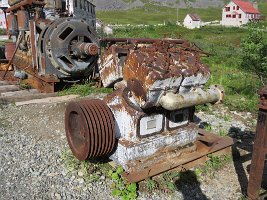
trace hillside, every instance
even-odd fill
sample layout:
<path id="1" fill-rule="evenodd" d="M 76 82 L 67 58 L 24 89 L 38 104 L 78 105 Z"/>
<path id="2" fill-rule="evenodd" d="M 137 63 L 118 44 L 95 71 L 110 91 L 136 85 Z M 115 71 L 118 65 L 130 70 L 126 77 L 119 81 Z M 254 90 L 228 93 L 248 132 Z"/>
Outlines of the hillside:
<path id="1" fill-rule="evenodd" d="M 104 21 L 105 23 L 112 24 L 130 24 L 134 25 L 141 24 L 146 24 L 150 25 L 154 24 L 173 23 L 177 22 L 177 9 L 164 6 L 160 6 L 156 5 L 147 4 L 142 7 L 125 10 L 118 10 L 114 11 L 114 10 L 97 11 L 97 17 Z M 187 13 L 198 13 L 201 19 L 205 21 L 220 20 L 221 16 L 221 8 L 214 8 L 209 10 L 204 8 L 178 8 L 178 21 L 182 21 Z"/>
<path id="2" fill-rule="evenodd" d="M 146 24 L 150 25 L 154 24 L 175 23 L 177 20 L 181 22 L 183 20 L 187 13 L 196 13 L 200 16 L 203 21 L 208 21 L 221 20 L 221 7 L 214 7 L 210 9 L 208 8 L 201 8 L 197 7 L 195 8 L 191 7 L 187 8 L 178 8 L 154 4 L 150 3 L 147 3 L 140 7 L 124 10 L 97 10 L 97 18 L 99 18 L 108 24 L 130 24 L 134 25 L 141 24 Z M 259 2 L 258 6 L 260 11 L 263 15 L 267 16 L 267 2 Z M 213 2 L 212 0 L 208 1 Z M 266 21 L 263 23 L 266 24 Z M 100 1 L 104 0 L 97 0 Z"/>
<path id="3" fill-rule="evenodd" d="M 227 2 L 229 2 L 226 0 L 91 0 L 91 2 L 95 4 L 97 10 L 124 10 L 134 8 L 142 7 L 148 3 L 154 5 L 165 6 L 175 8 L 200 8 L 217 7 L 221 7 Z M 266 1 L 267 0 L 260 0 L 262 1 L 257 0 L 259 1 L 258 2 Z"/>
<path id="4" fill-rule="evenodd" d="M 156 5 L 160 5 L 170 7 L 177 7 L 181 8 L 192 7 L 202 8 L 209 7 L 219 7 L 223 5 L 225 1 L 223 0 L 172 0 L 92 0 L 92 1 L 96 6 L 97 10 L 114 10 L 118 9 L 122 10 L 134 8 L 138 7 L 142 7 L 148 3 Z"/>

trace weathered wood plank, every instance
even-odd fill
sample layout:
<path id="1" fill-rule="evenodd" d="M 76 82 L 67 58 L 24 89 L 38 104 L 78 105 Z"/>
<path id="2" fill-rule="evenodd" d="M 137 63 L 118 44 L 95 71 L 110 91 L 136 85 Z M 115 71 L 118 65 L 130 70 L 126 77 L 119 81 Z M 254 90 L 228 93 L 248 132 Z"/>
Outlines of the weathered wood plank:
<path id="1" fill-rule="evenodd" d="M 10 84 L 6 81 L 0 81 L 0 86 L 7 85 L 8 85 Z"/>
<path id="2" fill-rule="evenodd" d="M 22 90 L 10 92 L 1 93 L 0 97 L 1 96 L 2 97 L 6 97 L 23 96 L 27 95 L 41 93 L 36 89 L 31 89 L 27 90 Z"/>
<path id="3" fill-rule="evenodd" d="M 58 93 L 38 93 L 36 94 L 30 94 L 22 96 L 14 96 L 4 97 L 0 97 L 0 103 L 5 104 L 11 103 L 18 102 L 26 101 L 34 99 L 39 99 L 43 98 L 52 97 L 58 96 Z"/>
<path id="4" fill-rule="evenodd" d="M 15 105 L 18 106 L 26 105 L 31 104 L 37 104 L 56 103 L 69 101 L 78 97 L 80 96 L 78 95 L 67 95 L 65 96 L 51 97 L 39 99 L 35 99 L 27 101 L 20 102 L 16 102 Z"/>
<path id="5" fill-rule="evenodd" d="M 6 92 L 17 91 L 21 89 L 17 86 L 15 85 L 3 85 L 1 86 L 0 87 L 0 94 Z"/>

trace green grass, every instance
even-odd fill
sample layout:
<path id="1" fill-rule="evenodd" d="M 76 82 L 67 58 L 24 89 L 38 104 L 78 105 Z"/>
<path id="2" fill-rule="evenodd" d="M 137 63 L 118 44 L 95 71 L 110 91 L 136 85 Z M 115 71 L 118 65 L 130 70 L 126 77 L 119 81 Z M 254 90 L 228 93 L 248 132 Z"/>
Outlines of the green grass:
<path id="1" fill-rule="evenodd" d="M 174 24 L 177 20 L 177 9 L 174 4 L 172 7 L 166 7 L 154 4 L 146 3 L 144 7 L 136 8 L 127 10 L 97 11 L 97 17 L 104 21 L 105 23 L 110 24 L 129 24 L 133 25 L 142 24 L 150 25 L 167 23 L 169 22 Z M 185 17 L 187 13 L 197 13 L 203 21 L 208 21 L 221 20 L 222 8 L 178 8 L 178 21 L 182 22 Z M 258 4 L 260 10 L 263 15 L 267 16 L 267 2 L 262 2 Z M 263 25 L 267 25 L 266 21 L 260 24 Z M 128 3 L 133 0 L 123 0 Z"/>
<path id="2" fill-rule="evenodd" d="M 0 35 L 6 35 L 6 29 L 2 29 L 1 27 L 0 31 Z"/>
<path id="3" fill-rule="evenodd" d="M 85 96 L 89 95 L 93 93 L 108 93 L 112 92 L 112 89 L 110 88 L 98 88 L 85 83 L 86 84 L 76 84 L 72 86 L 69 88 L 63 90 L 59 93 L 60 95 L 60 96 L 72 94 L 77 94 L 81 96 Z"/>
<path id="4" fill-rule="evenodd" d="M 97 11 L 96 16 L 102 20 L 106 23 L 111 24 L 129 24 L 133 25 L 140 24 L 145 24 L 150 25 L 168 23 L 168 22 L 175 23 L 177 20 L 177 8 L 173 8 L 167 7 L 151 4 L 147 4 L 143 7 L 126 10 L 106 11 Z M 187 13 L 196 13 L 200 16 L 203 21 L 220 20 L 221 16 L 221 8 L 204 9 L 200 8 L 184 8 L 182 9 L 178 9 L 178 21 L 183 21 Z"/>

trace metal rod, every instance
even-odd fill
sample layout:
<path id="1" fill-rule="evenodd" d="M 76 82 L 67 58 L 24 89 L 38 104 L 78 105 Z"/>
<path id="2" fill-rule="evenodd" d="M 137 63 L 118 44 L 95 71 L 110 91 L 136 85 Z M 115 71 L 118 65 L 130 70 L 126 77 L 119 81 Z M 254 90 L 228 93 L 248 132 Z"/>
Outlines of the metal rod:
<path id="1" fill-rule="evenodd" d="M 10 65 L 11 65 L 11 64 L 16 53 L 19 46 L 20 41 L 21 43 L 22 38 L 23 38 L 21 34 L 19 35 L 20 37 L 17 41 L 16 47 L 11 58 L 8 63 L 6 67 L 5 74 L 4 72 L 3 79 L 4 79 L 6 75 Z"/>
<path id="2" fill-rule="evenodd" d="M 170 42 L 178 44 L 182 44 L 187 41 L 186 40 L 180 39 L 158 39 L 142 38 L 103 38 L 99 41 L 102 42 L 109 42 L 113 43 L 120 42 L 124 42 L 129 44 L 138 43 L 147 43 L 162 42 L 160 41 L 166 42 Z"/>

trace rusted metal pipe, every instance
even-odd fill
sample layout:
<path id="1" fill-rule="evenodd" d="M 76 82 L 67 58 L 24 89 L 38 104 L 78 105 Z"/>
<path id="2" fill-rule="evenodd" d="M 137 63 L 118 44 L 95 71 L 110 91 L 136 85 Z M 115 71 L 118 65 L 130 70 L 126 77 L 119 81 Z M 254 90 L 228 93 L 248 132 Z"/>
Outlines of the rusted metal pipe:
<path id="1" fill-rule="evenodd" d="M 40 0 L 24 0 L 20 2 L 15 4 L 16 5 L 11 4 L 11 7 L 6 10 L 6 13 L 10 13 L 9 12 L 17 10 L 27 5 L 35 5 L 44 6 L 45 4 L 46 3 L 42 0 L 38 1 Z"/>
<path id="2" fill-rule="evenodd" d="M 94 56 L 98 54 L 98 49 L 99 49 L 97 44 L 93 43 L 77 42 L 79 43 L 74 44 L 72 48 L 74 52 L 75 55 L 77 56 L 81 56 L 85 55 L 90 56 L 90 55 Z"/>
<path id="3" fill-rule="evenodd" d="M 20 35 L 18 41 L 17 39 L 16 47 L 13 53 L 13 54 L 10 59 L 6 67 L 5 74 L 4 72 L 3 79 L 4 79 L 10 66 L 11 65 L 15 55 L 18 49 L 20 43 L 23 37 L 21 36 L 23 35 Z"/>
<path id="4" fill-rule="evenodd" d="M 260 99 L 260 100 L 257 125 L 256 131 L 255 140 L 253 147 L 252 162 L 251 161 L 250 173 L 247 192 L 249 198 L 253 200 L 259 199 L 259 194 L 261 186 L 264 167 L 265 161 L 265 157 L 267 153 L 267 86 L 266 86 L 261 90 L 259 91 Z"/>
<path id="5" fill-rule="evenodd" d="M 183 94 L 177 94 L 170 92 L 166 93 L 166 95 L 162 96 L 159 102 L 160 106 L 161 106 L 165 109 L 171 111 L 183 108 L 190 107 L 195 105 L 199 105 L 207 103 L 215 103 L 223 101 L 224 94 L 223 89 L 215 85 L 214 85 L 207 89 L 206 91 L 200 88 L 197 89 L 193 91 Z"/>
<path id="6" fill-rule="evenodd" d="M 187 41 L 186 40 L 180 39 L 154 39 L 148 38 L 150 39 L 146 38 L 104 38 L 99 41 L 105 43 L 108 42 L 114 43 L 118 42 L 121 42 L 129 44 L 138 43 L 147 43 L 164 42 L 169 42 L 177 44 L 182 44 Z"/>

